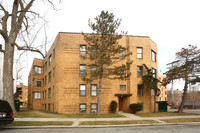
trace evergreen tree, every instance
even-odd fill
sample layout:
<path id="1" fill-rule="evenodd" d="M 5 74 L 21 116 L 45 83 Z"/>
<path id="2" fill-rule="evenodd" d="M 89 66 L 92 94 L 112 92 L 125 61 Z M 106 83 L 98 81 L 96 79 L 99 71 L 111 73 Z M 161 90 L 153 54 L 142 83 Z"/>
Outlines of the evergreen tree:
<path id="1" fill-rule="evenodd" d="M 109 11 L 101 11 L 101 14 L 94 18 L 95 22 L 91 22 L 89 18 L 89 27 L 93 30 L 93 34 L 84 34 L 83 32 L 84 40 L 88 43 L 87 48 L 87 55 L 92 63 L 88 65 L 93 68 L 91 72 L 90 76 L 91 77 L 87 76 L 82 79 L 88 83 L 93 81 L 94 80 L 98 80 L 99 82 L 98 90 L 97 111 L 97 115 L 101 114 L 100 113 L 100 101 L 101 97 L 102 79 L 126 79 L 130 76 L 130 72 L 129 70 L 130 66 L 132 63 L 129 58 L 126 57 L 131 54 L 129 51 L 128 47 L 122 47 L 119 43 L 118 45 L 118 40 L 121 39 L 124 32 L 119 33 L 118 35 L 117 30 L 120 24 L 121 24 L 121 20 L 117 19 L 115 20 L 113 14 L 108 12 Z M 124 60 L 127 59 L 127 62 L 124 64 L 120 63 L 120 61 Z"/>
<path id="2" fill-rule="evenodd" d="M 200 66 L 199 68 L 200 60 L 200 50 L 197 46 L 191 45 L 189 45 L 188 48 L 183 48 L 178 52 L 176 54 L 176 60 L 173 66 L 173 68 L 171 68 L 164 74 L 166 74 L 168 83 L 169 83 L 173 80 L 179 79 L 183 79 L 185 83 L 184 84 L 184 90 L 182 98 L 182 101 L 178 111 L 180 113 L 184 112 L 183 111 L 184 103 L 186 99 L 187 91 L 189 83 L 193 83 L 200 82 L 199 78 L 200 76 Z"/>
<path id="3" fill-rule="evenodd" d="M 152 69 L 149 69 L 144 63 L 143 65 L 145 68 L 147 72 L 147 74 L 142 77 L 143 81 L 143 84 L 144 88 L 150 90 L 148 89 L 153 90 L 154 94 L 154 114 L 156 111 L 156 96 L 159 96 L 160 92 L 160 90 L 157 85 L 159 81 L 156 77 L 155 73 L 152 72 Z"/>

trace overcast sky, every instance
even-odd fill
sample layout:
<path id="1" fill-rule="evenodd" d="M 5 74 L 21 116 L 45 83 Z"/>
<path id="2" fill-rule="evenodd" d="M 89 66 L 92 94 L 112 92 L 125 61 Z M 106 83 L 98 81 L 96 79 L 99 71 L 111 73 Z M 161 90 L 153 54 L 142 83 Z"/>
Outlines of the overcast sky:
<path id="1" fill-rule="evenodd" d="M 83 32 L 92 33 L 88 25 L 88 20 L 89 18 L 93 19 L 95 16 L 99 15 L 102 10 L 107 10 L 115 15 L 116 18 L 122 19 L 122 23 L 119 30 L 128 31 L 128 35 L 143 36 L 149 36 L 157 45 L 158 70 L 161 74 L 166 71 L 166 64 L 174 60 L 175 53 L 183 47 L 187 47 L 188 44 L 192 44 L 200 46 L 200 0 L 63 0 L 63 4 L 56 7 L 62 10 L 57 11 L 53 10 L 49 4 L 38 6 L 37 8 L 41 10 L 41 12 L 45 13 L 46 18 L 48 21 L 48 38 L 50 41 L 50 46 L 53 42 L 58 32 Z M 27 64 L 28 66 L 23 70 L 29 72 L 32 62 Z M 24 83 L 27 84 L 27 79 L 28 75 L 24 75 Z M 32 61 L 32 58 L 26 56 L 27 59 Z M 28 54 L 28 55 L 33 55 L 36 57 L 37 54 Z"/>

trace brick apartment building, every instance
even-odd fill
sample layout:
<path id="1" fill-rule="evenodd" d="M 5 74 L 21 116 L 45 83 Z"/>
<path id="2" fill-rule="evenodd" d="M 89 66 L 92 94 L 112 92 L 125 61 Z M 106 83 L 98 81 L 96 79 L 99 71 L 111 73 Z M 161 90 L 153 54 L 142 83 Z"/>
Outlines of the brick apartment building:
<path id="1" fill-rule="evenodd" d="M 163 86 L 162 84 L 163 83 L 158 83 L 158 87 L 160 90 L 160 95 L 158 97 L 158 101 L 167 101 L 167 86 Z M 166 79 L 166 76 L 160 75 L 158 75 L 158 78 L 160 82 L 162 82 L 165 77 Z"/>
<path id="2" fill-rule="evenodd" d="M 28 86 L 26 86 L 22 83 L 21 82 L 18 86 L 17 84 L 16 91 L 18 93 L 19 93 L 18 97 L 16 99 L 20 101 L 20 106 L 25 107 L 27 107 L 28 103 Z"/>
<path id="3" fill-rule="evenodd" d="M 32 67 L 30 71 L 29 76 L 28 86 L 29 90 L 28 107 L 31 109 L 40 110 L 44 110 L 52 112 L 65 113 L 71 114 L 82 113 L 95 113 L 97 109 L 98 81 L 93 81 L 89 84 L 85 83 L 81 78 L 86 74 L 89 75 L 92 70 L 92 67 L 86 67 L 86 64 L 90 64 L 90 60 L 86 58 L 82 58 L 86 55 L 86 44 L 81 33 L 66 33 L 60 32 L 57 36 L 55 40 L 47 54 L 44 60 L 34 59 Z M 128 80 L 114 80 L 104 79 L 102 80 L 101 109 L 100 113 L 109 113 L 109 105 L 112 100 L 116 101 L 118 105 L 117 111 L 129 112 L 129 105 L 132 103 L 139 103 L 143 105 L 143 112 L 153 112 L 153 98 L 151 90 L 143 89 L 142 86 L 142 75 L 146 74 L 145 68 L 142 67 L 142 64 L 146 64 L 150 69 L 151 67 L 156 76 L 157 74 L 157 47 L 155 43 L 148 37 L 136 36 L 131 36 L 127 35 L 122 37 L 119 42 L 122 46 L 127 48 L 133 54 L 128 57 L 133 63 L 130 69 L 131 75 Z"/>

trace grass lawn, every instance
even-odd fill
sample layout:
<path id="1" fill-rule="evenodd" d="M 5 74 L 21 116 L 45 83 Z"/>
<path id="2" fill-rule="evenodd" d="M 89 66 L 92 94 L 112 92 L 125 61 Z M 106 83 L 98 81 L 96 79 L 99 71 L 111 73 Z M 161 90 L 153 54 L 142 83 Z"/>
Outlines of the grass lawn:
<path id="1" fill-rule="evenodd" d="M 200 118 L 178 118 L 176 119 L 164 119 L 160 120 L 168 123 L 176 123 L 189 122 L 200 122 Z"/>
<path id="2" fill-rule="evenodd" d="M 28 110 L 24 110 L 22 111 L 21 111 L 17 113 L 14 114 L 14 117 L 17 118 L 115 118 L 124 117 L 124 116 L 117 114 L 102 114 L 98 117 L 96 114 L 61 114 L 48 112 L 42 111 Z"/>
<path id="3" fill-rule="evenodd" d="M 126 121 L 88 121 L 80 122 L 79 125 L 116 125 L 131 124 L 148 124 L 155 123 L 159 123 L 159 122 L 152 120 L 128 120 Z"/>
<path id="4" fill-rule="evenodd" d="M 67 125 L 68 126 L 73 124 L 73 122 L 71 121 L 14 121 L 14 122 L 8 125 L 9 126 L 38 126 L 53 125 Z"/>
<path id="5" fill-rule="evenodd" d="M 157 112 L 155 113 L 138 113 L 135 115 L 142 117 L 157 117 L 170 116 L 183 116 L 190 115 L 194 115 L 196 114 L 188 113 L 183 113 L 169 112 Z"/>

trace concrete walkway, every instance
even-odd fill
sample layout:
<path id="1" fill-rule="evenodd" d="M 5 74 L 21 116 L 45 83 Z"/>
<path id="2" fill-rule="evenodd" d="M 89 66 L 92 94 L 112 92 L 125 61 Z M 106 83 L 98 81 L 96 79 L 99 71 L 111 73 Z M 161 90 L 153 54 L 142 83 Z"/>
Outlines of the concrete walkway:
<path id="1" fill-rule="evenodd" d="M 120 112 L 119 114 L 124 116 L 126 117 L 116 118 L 15 118 L 15 121 L 71 121 L 73 122 L 72 126 L 67 126 L 70 127 L 82 127 L 80 126 L 79 126 L 79 122 L 86 121 L 117 121 L 134 120 L 154 120 L 160 123 L 161 124 L 168 124 L 161 120 L 164 119 L 169 119 L 186 118 L 200 118 L 200 115 L 196 115 L 182 116 L 175 116 L 159 117 L 140 117 L 133 114 Z"/>

